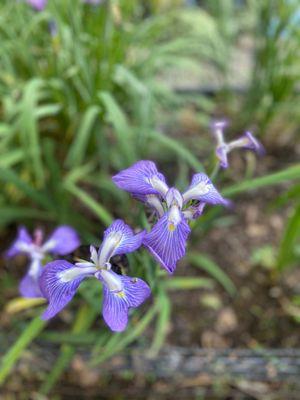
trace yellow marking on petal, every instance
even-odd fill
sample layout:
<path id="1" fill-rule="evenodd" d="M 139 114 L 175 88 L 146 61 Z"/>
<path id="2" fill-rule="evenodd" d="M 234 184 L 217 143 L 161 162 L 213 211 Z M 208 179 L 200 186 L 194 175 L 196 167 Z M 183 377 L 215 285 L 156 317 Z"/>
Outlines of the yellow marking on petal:
<path id="1" fill-rule="evenodd" d="M 176 226 L 172 223 L 171 222 L 168 226 L 169 231 L 172 232 L 176 229 Z"/>
<path id="2" fill-rule="evenodd" d="M 125 298 L 125 293 L 122 291 L 116 293 L 118 297 L 119 296 L 121 298 Z"/>

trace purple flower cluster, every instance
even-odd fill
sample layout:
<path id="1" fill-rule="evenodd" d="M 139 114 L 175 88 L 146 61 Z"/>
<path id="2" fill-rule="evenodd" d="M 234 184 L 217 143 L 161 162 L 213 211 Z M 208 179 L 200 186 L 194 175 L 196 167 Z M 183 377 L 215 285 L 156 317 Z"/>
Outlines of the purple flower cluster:
<path id="1" fill-rule="evenodd" d="M 205 204 L 220 205 L 229 205 L 229 201 L 223 198 L 212 183 L 208 176 L 204 173 L 195 174 L 192 179 L 190 186 L 181 194 L 176 188 L 171 188 L 167 185 L 164 175 L 159 172 L 152 161 L 144 160 L 136 163 L 127 169 L 123 170 L 112 178 L 115 184 L 120 188 L 130 193 L 136 198 L 151 207 L 154 211 L 157 217 L 157 221 L 149 232 L 145 236 L 143 240 L 144 245 L 161 265 L 164 268 L 170 273 L 174 272 L 177 262 L 185 255 L 187 239 L 190 233 L 189 221 L 198 218 L 202 213 Z"/>
<path id="2" fill-rule="evenodd" d="M 77 234 L 70 226 L 59 226 L 44 243 L 42 230 L 36 230 L 32 239 L 26 229 L 20 228 L 17 238 L 7 252 L 7 257 L 13 257 L 20 253 L 26 254 L 30 259 L 28 271 L 20 284 L 20 294 L 25 297 L 45 297 L 48 301 L 48 306 L 42 315 L 42 319 L 50 319 L 62 310 L 73 298 L 81 282 L 87 278 L 96 278 L 103 285 L 103 297 L 102 312 L 104 320 L 112 331 L 122 331 L 127 327 L 129 310 L 142 304 L 151 295 L 150 287 L 142 279 L 118 274 L 112 268 L 112 257 L 133 252 L 143 244 L 164 269 L 170 274 L 174 272 L 178 261 L 185 255 L 187 240 L 191 231 L 189 222 L 201 216 L 206 204 L 227 206 L 231 203 L 222 197 L 207 175 L 202 172 L 193 175 L 190 185 L 182 193 L 174 187 L 169 187 L 163 174 L 158 171 L 153 161 L 141 160 L 112 177 L 113 182 L 120 188 L 130 193 L 133 197 L 142 202 L 153 210 L 156 220 L 149 232 L 143 231 L 136 234 L 121 220 L 116 220 L 105 230 L 102 243 L 98 251 L 94 246 L 90 246 L 90 259 L 71 263 L 63 259 L 55 260 L 42 267 L 42 262 L 48 254 L 63 256 L 75 250 L 80 244 Z M 241 147 L 248 148 L 261 153 L 263 149 L 259 142 L 248 132 L 243 136 L 234 141 L 226 143 L 223 137 L 224 122 L 216 122 L 212 127 L 217 142 L 216 153 L 222 168 L 228 167 L 227 155 L 232 149 Z"/>

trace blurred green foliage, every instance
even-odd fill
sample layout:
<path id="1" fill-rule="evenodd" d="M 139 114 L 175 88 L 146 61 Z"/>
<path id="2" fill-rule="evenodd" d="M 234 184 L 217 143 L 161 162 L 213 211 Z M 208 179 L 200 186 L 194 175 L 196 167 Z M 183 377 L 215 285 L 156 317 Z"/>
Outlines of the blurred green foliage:
<path id="1" fill-rule="evenodd" d="M 170 128 L 176 126 L 178 113 L 188 102 L 197 109 L 197 126 L 206 128 L 213 115 L 226 114 L 237 127 L 253 125 L 268 144 L 274 137 L 272 129 L 276 121 L 275 133 L 280 132 L 279 143 L 286 136 L 296 141 L 295 133 L 299 123 L 299 38 L 299 7 L 296 1 L 280 0 L 270 1 L 248 0 L 237 6 L 234 1 L 203 1 L 203 7 L 183 8 L 182 2 L 123 0 L 104 1 L 99 7 L 93 7 L 76 0 L 50 0 L 45 12 L 37 13 L 22 2 L 7 0 L 0 3 L 0 177 L 0 228 L 3 235 L 21 223 L 32 227 L 41 223 L 47 227 L 66 222 L 77 228 L 85 242 L 97 242 L 103 229 L 116 215 L 134 226 L 148 226 L 141 207 L 133 204 L 128 195 L 116 189 L 110 179 L 112 174 L 139 159 L 153 159 L 172 171 L 173 184 L 185 185 L 191 172 L 203 170 L 200 148 L 206 145 L 211 155 L 214 147 L 201 135 L 194 135 L 192 140 L 186 135 L 173 134 Z M 212 287 L 218 282 L 232 296 L 237 292 L 233 282 L 209 256 L 196 253 L 197 248 L 189 255 L 188 262 L 205 271 L 210 277 L 166 277 L 144 250 L 130 257 L 131 267 L 135 274 L 144 277 L 153 289 L 153 305 L 134 313 L 127 331 L 122 334 L 111 334 L 105 329 L 90 329 L 100 309 L 101 288 L 90 281 L 79 290 L 84 301 L 69 331 L 46 331 L 43 339 L 62 345 L 61 354 L 40 390 L 47 394 L 70 362 L 78 345 L 92 345 L 91 364 L 100 363 L 138 339 L 145 346 L 142 333 L 155 318 L 155 327 L 150 352 L 155 355 L 163 344 L 169 328 L 171 309 L 169 291 Z M 282 238 L 275 267 L 282 270 L 299 260 L 299 184 L 290 187 L 285 196 L 278 199 L 277 207 L 291 203 L 291 215 Z M 243 37 L 250 40 L 254 55 L 249 91 L 243 86 L 244 93 L 232 93 L 233 81 L 230 60 Z M 286 169 L 253 179 L 248 169 L 247 179 L 226 188 L 223 194 L 230 196 L 300 178 L 300 165 L 290 162 Z M 208 70 L 216 75 L 215 97 L 210 97 L 200 90 L 190 94 L 177 94 L 170 82 L 170 76 L 179 70 L 186 76 Z M 21 337 L 2 360 L 0 382 L 4 380 L 23 351 L 45 326 L 34 319 L 24 328 L 24 318 L 16 317 L 13 322 Z M 197 238 L 202 238 L 216 223 L 221 211 L 217 208 L 209 210 L 195 226 Z M 211 166 L 210 161 L 203 164 L 207 170 Z M 55 32 L 49 30 L 49 25 L 54 23 Z"/>

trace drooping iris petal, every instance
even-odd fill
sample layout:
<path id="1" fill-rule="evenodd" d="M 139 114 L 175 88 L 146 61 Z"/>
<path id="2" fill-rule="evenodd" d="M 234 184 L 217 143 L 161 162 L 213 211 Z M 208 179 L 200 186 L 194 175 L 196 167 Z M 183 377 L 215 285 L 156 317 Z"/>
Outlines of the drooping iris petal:
<path id="1" fill-rule="evenodd" d="M 104 284 L 103 289 L 103 307 L 102 311 L 104 320 L 111 330 L 119 332 L 125 330 L 128 322 L 128 312 L 130 308 L 135 308 L 142 304 L 150 295 L 151 291 L 150 287 L 142 279 L 125 276 L 116 275 L 112 270 L 108 272 L 117 276 L 115 278 L 120 280 L 122 285 L 122 290 L 114 291 L 110 290 L 109 286 L 103 281 Z"/>
<path id="2" fill-rule="evenodd" d="M 74 229 L 69 226 L 60 226 L 55 230 L 49 238 L 44 244 L 42 248 L 45 252 L 49 251 L 50 252 L 61 255 L 65 255 L 70 253 L 76 249 L 80 245 L 80 241 L 77 233 Z"/>
<path id="3" fill-rule="evenodd" d="M 182 212 L 186 220 L 194 220 L 200 217 L 203 213 L 204 208 L 206 204 L 207 203 L 201 202 L 200 203 L 196 205 L 192 205 Z"/>
<path id="4" fill-rule="evenodd" d="M 13 257 L 20 253 L 24 252 L 27 253 L 29 249 L 29 245 L 31 245 L 32 241 L 32 239 L 25 227 L 20 227 L 18 231 L 18 234 L 16 239 L 6 253 L 7 258 L 8 257 Z"/>
<path id="5" fill-rule="evenodd" d="M 215 205 L 219 204 L 227 206 L 231 203 L 228 200 L 224 199 L 214 186 L 211 181 L 205 173 L 198 173 L 193 176 L 191 184 L 187 191 L 183 193 L 183 198 L 185 203 L 191 200 L 198 200 L 202 202 Z"/>
<path id="6" fill-rule="evenodd" d="M 217 147 L 215 153 L 218 159 L 219 159 L 220 165 L 223 168 L 228 168 L 228 157 L 227 155 L 229 151 L 227 144 L 223 144 Z"/>
<path id="7" fill-rule="evenodd" d="M 260 155 L 263 155 L 265 152 L 265 150 L 262 144 L 253 136 L 251 132 L 247 131 L 244 135 L 243 138 L 245 139 L 245 143 L 243 147 L 254 151 Z"/>
<path id="8" fill-rule="evenodd" d="M 179 210 L 180 220 L 176 220 L 176 224 L 169 219 L 171 211 L 158 220 L 158 221 L 153 227 L 151 231 L 145 235 L 143 243 L 162 266 L 164 268 L 171 274 L 175 270 L 177 261 L 183 257 L 185 253 L 187 239 L 190 232 L 190 229 L 181 212 Z"/>
<path id="9" fill-rule="evenodd" d="M 152 194 L 147 195 L 143 195 L 135 193 L 134 195 L 133 193 L 133 197 L 149 206 L 151 209 L 155 210 L 156 214 L 160 217 L 164 214 L 164 210 L 160 195 Z"/>
<path id="10" fill-rule="evenodd" d="M 158 171 L 155 164 L 151 161 L 146 160 L 142 160 L 134 164 L 130 167 L 120 172 L 111 178 L 117 186 L 122 189 L 133 194 L 140 194 L 144 195 L 151 194 L 159 194 L 164 196 L 168 190 L 168 186 L 165 182 L 165 177 L 160 173 Z"/>
<path id="11" fill-rule="evenodd" d="M 47 4 L 48 0 L 27 0 L 27 3 L 32 6 L 35 10 L 39 11 L 43 11 L 45 8 Z"/>
<path id="12" fill-rule="evenodd" d="M 21 295 L 26 298 L 36 298 L 43 297 L 43 296 L 40 289 L 39 283 L 39 279 L 43 270 L 43 268 L 39 259 L 33 259 L 26 274 L 22 279 L 19 286 L 19 290 Z"/>
<path id="13" fill-rule="evenodd" d="M 77 289 L 82 281 L 88 276 L 92 276 L 96 271 L 96 267 L 89 267 L 83 268 L 77 267 L 70 263 L 64 260 L 57 260 L 47 264 L 44 268 L 41 276 L 39 282 L 42 294 L 47 299 L 49 303 L 47 308 L 41 317 L 46 320 L 51 318 L 54 316 L 64 308 L 74 296 Z"/>
<path id="14" fill-rule="evenodd" d="M 119 255 L 132 252 L 141 246 L 144 236 L 146 232 L 144 231 L 137 234 L 134 234 L 131 228 L 121 220 L 115 220 L 109 227 L 109 228 L 105 230 L 102 244 L 99 250 L 99 265 L 104 266 L 108 262 L 111 257 L 115 255 Z"/>

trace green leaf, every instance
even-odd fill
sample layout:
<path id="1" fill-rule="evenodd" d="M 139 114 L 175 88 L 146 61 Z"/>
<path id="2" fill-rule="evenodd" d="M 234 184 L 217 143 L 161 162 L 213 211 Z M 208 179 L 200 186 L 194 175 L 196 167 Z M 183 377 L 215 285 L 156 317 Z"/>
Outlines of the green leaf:
<path id="1" fill-rule="evenodd" d="M 13 170 L 0 168 L 0 181 L 13 184 L 29 198 L 34 202 L 42 206 L 46 209 L 53 210 L 54 206 L 47 196 L 42 193 L 41 191 L 37 190 L 32 187 L 27 183 L 21 179 L 19 177 Z"/>
<path id="2" fill-rule="evenodd" d="M 98 117 L 100 112 L 100 106 L 90 106 L 84 114 L 82 118 L 81 123 L 78 129 L 78 131 L 74 138 L 71 146 L 68 153 L 66 163 L 68 166 L 72 167 L 80 165 L 83 161 L 86 154 L 86 152 L 92 133 L 93 128 Z"/>
<path id="3" fill-rule="evenodd" d="M 12 207 L 8 206 L 6 207 L 0 207 L 0 226 L 5 226 L 5 225 L 15 221 L 20 221 L 24 223 L 24 221 L 29 219 L 44 220 L 51 220 L 52 218 L 50 214 L 36 209 L 23 207 Z"/>
<path id="4" fill-rule="evenodd" d="M 159 144 L 162 145 L 175 153 L 183 160 L 189 164 L 192 168 L 198 172 L 199 172 L 203 171 L 203 167 L 200 161 L 186 148 L 184 146 L 182 143 L 174 139 L 159 132 L 151 131 L 148 135 Z"/>
<path id="5" fill-rule="evenodd" d="M 132 142 L 132 133 L 126 118 L 125 114 L 122 110 L 117 102 L 111 93 L 107 92 L 100 92 L 99 97 L 102 102 L 106 112 L 105 117 L 107 122 L 111 123 L 115 129 L 115 133 L 118 140 L 120 151 L 120 156 L 123 157 L 124 164 L 132 164 L 136 160 L 135 155 L 135 148 Z"/>
<path id="6" fill-rule="evenodd" d="M 2 155 L 1 154 L 0 163 L 0 167 L 3 168 L 9 168 L 17 164 L 24 159 L 24 151 L 21 149 L 14 149 L 16 150 L 11 150 L 8 152 Z"/>
<path id="7" fill-rule="evenodd" d="M 48 394 L 49 392 L 58 380 L 66 368 L 67 368 L 76 352 L 76 347 L 68 344 L 62 345 L 60 354 L 55 363 L 53 367 L 43 383 L 40 390 L 42 394 Z M 72 333 L 77 334 L 81 334 L 86 332 L 90 327 L 97 315 L 97 313 L 86 305 L 83 305 L 78 312 L 77 316 L 72 329 Z"/>
<path id="8" fill-rule="evenodd" d="M 105 225 L 109 225 L 112 221 L 113 219 L 111 215 L 104 207 L 91 197 L 88 193 L 74 185 L 69 182 L 65 184 L 65 188 L 77 198 L 93 212 Z"/>
<path id="9" fill-rule="evenodd" d="M 213 287 L 213 283 L 210 279 L 206 278 L 190 277 L 173 277 L 168 279 L 163 282 L 163 286 L 165 289 L 174 290 L 186 290 L 202 288 L 212 289 Z"/>
<path id="10" fill-rule="evenodd" d="M 43 79 L 34 78 L 28 82 L 24 88 L 23 97 L 19 104 L 19 124 L 18 128 L 21 133 L 22 147 L 26 150 L 28 162 L 32 165 L 32 169 L 35 176 L 36 182 L 40 184 L 44 182 L 44 170 L 41 156 L 42 152 L 36 118 L 36 112 L 38 108 L 38 103 L 44 95 L 43 91 L 44 85 Z"/>
<path id="11" fill-rule="evenodd" d="M 149 350 L 149 356 L 153 356 L 157 355 L 164 343 L 167 335 L 169 326 L 171 310 L 171 304 L 170 300 L 167 295 L 163 292 L 157 296 L 156 300 L 160 306 L 156 323 L 155 333 L 153 339 L 152 344 Z"/>
<path id="12" fill-rule="evenodd" d="M 278 255 L 277 266 L 278 270 L 281 271 L 288 267 L 294 260 L 294 249 L 296 245 L 297 241 L 299 241 L 300 235 L 300 203 L 294 211 L 288 222 L 280 244 L 279 249 Z"/>
<path id="13" fill-rule="evenodd" d="M 232 281 L 224 271 L 212 260 L 207 256 L 202 254 L 196 253 L 188 253 L 188 259 L 191 263 L 191 264 L 196 266 L 202 269 L 212 276 L 216 280 L 221 284 L 228 293 L 232 296 L 236 293 L 236 288 Z"/>
<path id="14" fill-rule="evenodd" d="M 222 193 L 225 196 L 232 196 L 245 191 L 257 189 L 261 187 L 267 187 L 265 186 L 275 185 L 283 182 L 292 180 L 299 179 L 300 175 L 300 164 L 297 164 L 284 170 L 280 171 L 254 179 L 248 180 L 242 182 L 229 187 L 223 190 Z"/>
<path id="15" fill-rule="evenodd" d="M 128 326 L 127 331 L 122 334 L 115 334 L 116 339 L 113 340 L 113 346 L 110 346 L 104 349 L 103 353 L 99 356 L 94 357 L 91 361 L 91 366 L 100 364 L 110 357 L 119 352 L 136 339 L 140 336 L 147 327 L 154 317 L 157 312 L 159 308 L 158 302 L 153 306 L 152 306 L 144 316 L 138 322 L 135 326 Z"/>
<path id="16" fill-rule="evenodd" d="M 0 386 L 4 382 L 16 363 L 21 357 L 24 351 L 30 344 L 40 333 L 46 325 L 46 321 L 44 321 L 38 316 L 32 320 L 20 334 L 17 340 L 13 345 L 2 358 L 0 366 Z"/>

